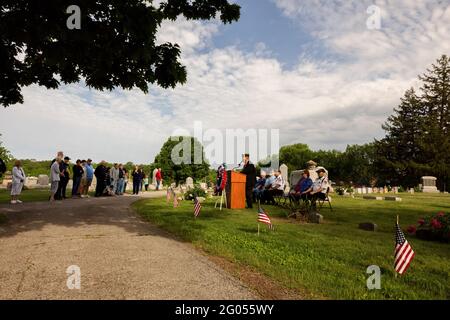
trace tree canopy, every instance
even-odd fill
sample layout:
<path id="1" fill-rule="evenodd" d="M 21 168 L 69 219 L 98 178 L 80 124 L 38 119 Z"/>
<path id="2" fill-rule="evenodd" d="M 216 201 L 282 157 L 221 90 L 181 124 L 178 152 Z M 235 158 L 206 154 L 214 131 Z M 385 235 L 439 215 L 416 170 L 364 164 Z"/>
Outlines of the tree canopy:
<path id="1" fill-rule="evenodd" d="M 0 133 L 0 159 L 1 159 L 6 163 L 11 160 L 12 156 L 10 152 L 7 148 L 3 146 L 3 142 L 1 141 L 1 137 L 2 135 Z"/>
<path id="2" fill-rule="evenodd" d="M 419 78 L 422 83 L 419 93 L 412 89 L 406 92 L 399 106 L 394 110 L 394 114 L 388 119 L 383 127 L 386 132 L 386 137 L 376 142 L 377 149 L 376 164 L 378 172 L 386 177 L 390 176 L 394 181 L 405 186 L 416 186 L 421 176 L 432 175 L 438 177 L 438 182 L 441 189 L 448 187 L 450 171 L 450 57 L 443 55 Z"/>
<path id="3" fill-rule="evenodd" d="M 167 89 L 186 82 L 187 76 L 186 68 L 180 61 L 180 47 L 176 44 L 170 43 L 156 44 L 157 32 L 163 20 L 176 20 L 180 15 L 190 20 L 210 20 L 218 15 L 224 24 L 239 20 L 241 7 L 226 0 L 165 0 L 158 6 L 151 0 L 50 0 L 46 1 L 24 0 L 2 0 L 0 4 L 0 67 L 0 104 L 7 106 L 23 102 L 22 87 L 37 84 L 53 90 L 62 84 L 74 83 L 84 80 L 87 86 L 100 90 L 111 90 L 117 87 L 125 89 L 139 88 L 144 92 L 148 91 L 149 84 L 155 84 Z M 71 16 L 66 12 L 70 5 L 77 5 L 80 9 L 80 29 L 68 29 L 67 20 Z"/>
<path id="4" fill-rule="evenodd" d="M 184 182 L 188 177 L 192 177 L 195 182 L 208 176 L 210 172 L 209 165 L 205 158 L 204 149 L 200 142 L 196 139 L 192 137 L 170 137 L 164 144 L 151 167 L 154 168 L 161 168 L 163 173 L 163 179 L 169 182 L 174 182 L 178 185 L 180 182 Z M 187 141 L 190 145 L 190 155 L 186 155 L 189 163 L 175 163 L 172 159 L 172 153 L 174 148 L 179 145 L 181 141 Z M 196 163 L 194 152 L 199 149 L 202 156 L 201 163 Z M 182 158 L 185 155 L 180 155 L 185 151 L 184 150 L 179 154 Z"/>

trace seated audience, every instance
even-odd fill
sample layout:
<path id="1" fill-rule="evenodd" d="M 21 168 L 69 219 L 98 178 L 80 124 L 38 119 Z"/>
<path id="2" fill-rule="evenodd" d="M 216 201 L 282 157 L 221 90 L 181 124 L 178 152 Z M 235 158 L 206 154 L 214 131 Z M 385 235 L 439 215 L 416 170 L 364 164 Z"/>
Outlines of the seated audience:
<path id="1" fill-rule="evenodd" d="M 260 201 L 262 198 L 265 187 L 266 179 L 266 174 L 263 170 L 261 173 L 261 177 L 257 181 L 253 190 L 253 193 L 255 201 Z"/>
<path id="2" fill-rule="evenodd" d="M 308 200 L 309 195 L 309 191 L 313 184 L 313 182 L 311 178 L 310 177 L 310 173 L 308 169 L 304 170 L 301 178 L 298 182 L 294 188 L 290 193 L 290 199 L 294 200 L 295 201 L 299 201 L 300 199 L 304 201 Z"/>
<path id="3" fill-rule="evenodd" d="M 284 192 L 285 183 L 280 170 L 276 170 L 274 173 L 274 178 L 272 183 L 269 187 L 264 190 L 263 197 L 263 202 L 272 204 L 273 205 L 275 204 L 275 200 L 274 197 L 278 195 L 282 195 Z"/>
<path id="4" fill-rule="evenodd" d="M 325 169 L 324 168 L 320 168 L 315 171 L 317 172 L 319 176 L 314 182 L 310 189 L 308 190 L 310 193 L 312 204 L 313 209 L 317 208 L 316 207 L 317 200 L 325 200 L 329 185 L 328 180 Z"/>

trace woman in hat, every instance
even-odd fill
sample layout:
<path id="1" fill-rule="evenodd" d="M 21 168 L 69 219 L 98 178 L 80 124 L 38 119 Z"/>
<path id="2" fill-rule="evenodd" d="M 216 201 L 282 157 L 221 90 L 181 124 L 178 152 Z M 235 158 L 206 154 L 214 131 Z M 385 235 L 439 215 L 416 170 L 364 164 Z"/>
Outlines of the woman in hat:
<path id="1" fill-rule="evenodd" d="M 21 166 L 21 161 L 17 160 L 16 160 L 14 166 L 12 170 L 12 178 L 11 199 L 11 204 L 22 203 L 22 201 L 18 199 L 18 197 L 21 193 L 26 177 L 24 171 Z"/>

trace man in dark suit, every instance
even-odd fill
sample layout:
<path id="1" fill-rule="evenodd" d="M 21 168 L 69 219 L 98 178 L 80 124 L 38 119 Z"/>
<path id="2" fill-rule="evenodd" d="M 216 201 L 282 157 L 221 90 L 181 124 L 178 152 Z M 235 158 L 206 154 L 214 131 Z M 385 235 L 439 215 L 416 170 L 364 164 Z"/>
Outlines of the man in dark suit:
<path id="1" fill-rule="evenodd" d="M 244 165 L 243 169 L 241 173 L 246 175 L 246 196 L 247 208 L 251 208 L 253 207 L 252 202 L 252 197 L 253 189 L 255 185 L 256 181 L 256 169 L 254 165 L 250 162 L 249 158 L 249 154 L 245 154 L 243 160 Z"/>
<path id="2" fill-rule="evenodd" d="M 105 161 L 101 161 L 101 162 L 97 167 L 94 172 L 95 177 L 96 175 L 97 183 L 96 188 L 95 197 L 99 197 L 103 196 L 106 187 L 107 169 L 105 165 Z"/>

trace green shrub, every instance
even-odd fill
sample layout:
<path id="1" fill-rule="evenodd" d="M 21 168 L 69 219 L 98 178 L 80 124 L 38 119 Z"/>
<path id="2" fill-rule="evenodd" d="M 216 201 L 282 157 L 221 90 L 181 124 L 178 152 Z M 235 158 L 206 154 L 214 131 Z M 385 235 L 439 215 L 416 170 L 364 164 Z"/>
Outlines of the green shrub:
<path id="1" fill-rule="evenodd" d="M 184 199 L 189 201 L 194 199 L 194 195 L 196 195 L 198 197 L 205 197 L 205 199 L 207 195 L 205 190 L 200 187 L 201 186 L 197 184 L 193 186 L 195 187 L 194 188 L 188 189 L 184 194 Z"/>

